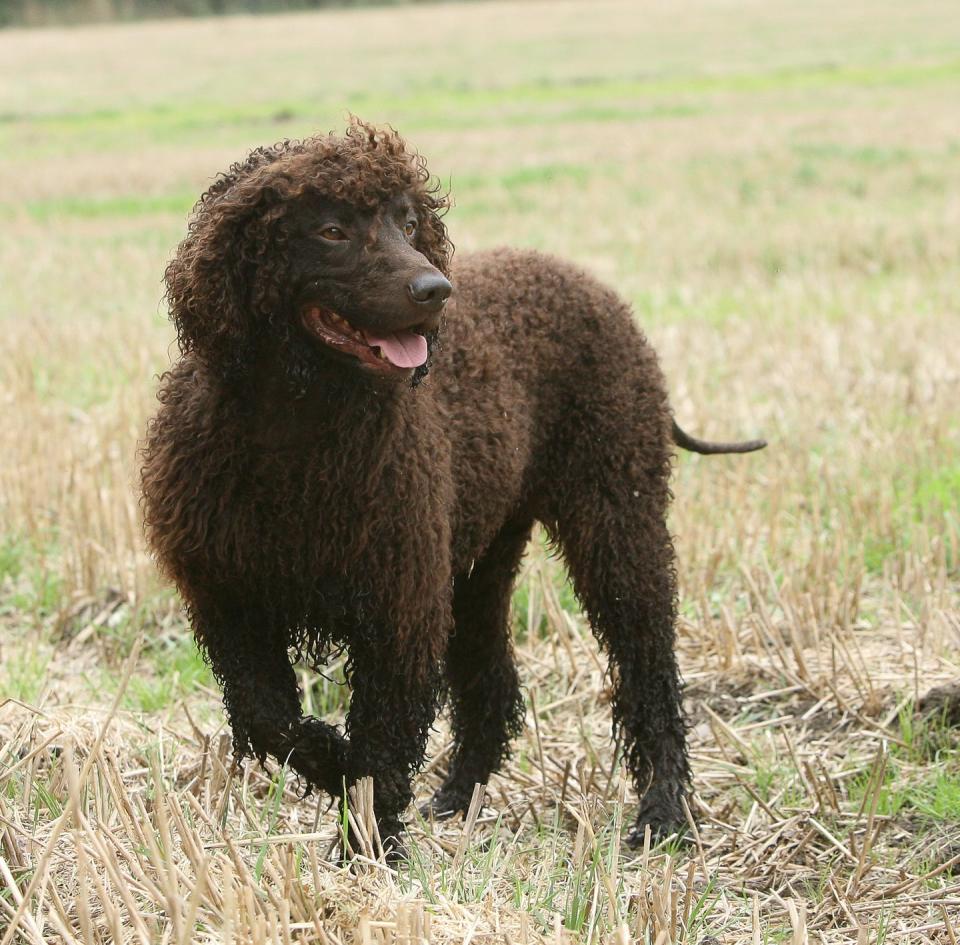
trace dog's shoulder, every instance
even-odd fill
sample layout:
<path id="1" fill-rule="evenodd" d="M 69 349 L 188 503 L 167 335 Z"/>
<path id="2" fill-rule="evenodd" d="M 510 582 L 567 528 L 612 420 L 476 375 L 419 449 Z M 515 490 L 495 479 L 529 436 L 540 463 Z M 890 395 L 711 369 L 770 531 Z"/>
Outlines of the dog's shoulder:
<path id="1" fill-rule="evenodd" d="M 452 269 L 452 278 L 456 286 L 468 289 L 490 283 L 497 285 L 500 289 L 512 283 L 520 285 L 538 284 L 547 279 L 570 279 L 576 281 L 590 278 L 586 271 L 569 261 L 537 249 L 502 246 L 460 254 L 455 257 Z"/>
<path id="2" fill-rule="evenodd" d="M 451 321 L 459 320 L 466 331 L 518 331 L 524 335 L 584 330 L 580 326 L 615 322 L 618 330 L 623 322 L 632 320 L 627 305 L 613 290 L 577 263 L 536 250 L 502 247 L 467 254 L 457 258 L 451 277 L 454 289 Z"/>

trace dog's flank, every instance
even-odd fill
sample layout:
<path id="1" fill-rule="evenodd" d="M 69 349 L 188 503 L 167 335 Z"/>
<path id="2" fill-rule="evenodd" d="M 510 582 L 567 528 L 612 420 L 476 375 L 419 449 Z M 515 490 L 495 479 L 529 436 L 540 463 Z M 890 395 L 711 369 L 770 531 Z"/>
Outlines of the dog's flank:
<path id="1" fill-rule="evenodd" d="M 659 836 L 685 824 L 683 800 L 690 779 L 674 639 L 676 584 L 673 544 L 666 523 L 674 428 L 658 360 L 622 300 L 579 268 L 540 254 L 503 249 L 469 256 L 451 268 L 452 251 L 441 216 L 447 202 L 399 136 L 355 121 L 344 136 L 325 136 L 256 151 L 217 181 L 196 207 L 187 236 L 166 271 L 168 298 L 183 357 L 161 381 L 160 409 L 147 430 L 142 477 L 146 533 L 157 558 L 184 598 L 196 636 L 222 686 L 237 753 L 287 760 L 308 784 L 340 797 L 342 784 L 373 774 L 380 836 L 395 843 L 442 693 L 449 696 L 455 744 L 449 772 L 432 805 L 438 813 L 467 809 L 476 782 L 485 782 L 499 768 L 523 719 L 523 702 L 511 645 L 510 591 L 533 525 L 540 521 L 561 549 L 583 607 L 612 664 L 612 719 L 641 802 L 630 840 L 642 842 L 645 826 Z M 348 650 L 347 676 L 353 690 L 345 730 L 303 714 L 290 652 L 320 662 L 330 646 Z"/>

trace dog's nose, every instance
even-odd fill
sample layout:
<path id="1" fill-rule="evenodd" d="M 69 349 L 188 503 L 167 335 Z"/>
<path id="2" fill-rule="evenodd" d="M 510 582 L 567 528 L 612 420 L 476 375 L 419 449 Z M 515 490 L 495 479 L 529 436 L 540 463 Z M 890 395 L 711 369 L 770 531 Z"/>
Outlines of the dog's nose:
<path id="1" fill-rule="evenodd" d="M 428 311 L 437 311 L 445 304 L 452 291 L 452 285 L 444 276 L 437 272 L 419 274 L 409 284 L 407 288 L 411 300 L 419 307 Z"/>

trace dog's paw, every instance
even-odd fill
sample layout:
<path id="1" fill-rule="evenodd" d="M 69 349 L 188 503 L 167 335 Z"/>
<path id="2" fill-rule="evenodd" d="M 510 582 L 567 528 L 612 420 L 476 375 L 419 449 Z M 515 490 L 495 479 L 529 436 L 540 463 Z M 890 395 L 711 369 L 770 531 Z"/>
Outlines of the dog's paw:
<path id="1" fill-rule="evenodd" d="M 398 821 L 393 827 L 381 826 L 383 858 L 387 865 L 394 867 L 408 858 L 408 850 L 403 838 L 403 826 Z"/>
<path id="2" fill-rule="evenodd" d="M 389 866 L 395 867 L 409 855 L 403 839 L 404 829 L 400 821 L 378 824 L 378 830 L 381 842 L 377 848 L 373 848 L 366 842 L 356 835 L 352 827 L 348 831 L 347 843 L 344 845 L 342 835 L 337 860 L 341 864 L 356 869 L 368 864 L 372 861 L 381 860 Z"/>
<path id="3" fill-rule="evenodd" d="M 920 715 L 943 720 L 944 724 L 951 727 L 960 726 L 960 683 L 953 683 L 933 688 L 917 702 L 917 711 Z"/>
<path id="4" fill-rule="evenodd" d="M 651 848 L 673 836 L 683 838 L 689 827 L 686 815 L 681 802 L 682 792 L 675 789 L 658 789 L 654 787 L 643 797 L 633 826 L 626 835 L 626 843 L 631 849 L 643 848 L 646 829 L 649 825 Z"/>
<path id="5" fill-rule="evenodd" d="M 465 792 L 449 788 L 440 787 L 431 798 L 419 808 L 420 815 L 426 819 L 443 820 L 452 818 L 458 814 L 466 814 L 472 798 L 472 792 Z"/>
<path id="6" fill-rule="evenodd" d="M 688 825 L 685 818 L 674 815 L 659 815 L 651 816 L 643 815 L 638 817 L 633 826 L 628 832 L 625 839 L 628 846 L 632 849 L 643 849 L 646 829 L 649 825 L 651 837 L 650 844 L 652 848 L 672 837 L 683 838 L 688 830 Z"/>

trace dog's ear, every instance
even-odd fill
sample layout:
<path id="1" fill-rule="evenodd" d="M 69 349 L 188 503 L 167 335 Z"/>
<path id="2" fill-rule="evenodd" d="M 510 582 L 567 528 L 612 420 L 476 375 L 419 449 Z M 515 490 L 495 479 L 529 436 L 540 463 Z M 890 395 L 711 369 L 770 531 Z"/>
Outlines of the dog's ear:
<path id="1" fill-rule="evenodd" d="M 441 204 L 432 195 L 428 195 L 428 199 L 420 211 L 421 225 L 418 231 L 418 248 L 439 271 L 449 278 L 450 272 L 450 265 L 454 249 L 453 245 L 448 236 L 446 227 L 442 218 L 442 213 L 447 208 L 446 197 Z"/>
<path id="2" fill-rule="evenodd" d="M 274 224 L 282 213 L 280 196 L 270 188 L 248 178 L 239 182 L 220 179 L 200 200 L 195 207 L 187 235 L 165 272 L 166 297 L 182 353 L 191 353 L 222 374 L 236 374 L 249 365 L 259 337 L 272 316 L 283 274 L 274 271 L 286 255 L 277 251 L 278 229 Z"/>
<path id="3" fill-rule="evenodd" d="M 448 191 L 444 190 L 440 180 L 430 174 L 422 155 L 415 153 L 411 156 L 412 174 L 416 182 L 416 201 L 420 223 L 416 246 L 438 270 L 448 277 L 454 249 L 443 220 L 445 214 L 454 203 Z"/>

